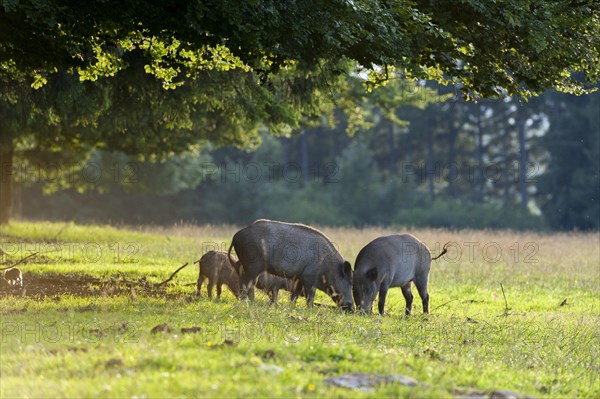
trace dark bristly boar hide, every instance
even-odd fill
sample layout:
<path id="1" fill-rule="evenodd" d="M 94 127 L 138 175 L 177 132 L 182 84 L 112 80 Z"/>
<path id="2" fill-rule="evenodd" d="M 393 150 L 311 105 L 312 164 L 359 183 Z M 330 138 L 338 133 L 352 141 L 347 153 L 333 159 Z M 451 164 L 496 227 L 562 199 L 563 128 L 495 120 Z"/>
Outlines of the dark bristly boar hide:
<path id="1" fill-rule="evenodd" d="M 353 310 L 352 293 L 352 271 L 350 263 L 344 260 L 332 243 L 323 233 L 311 227 L 304 225 L 265 220 L 258 220 L 237 232 L 234 236 L 228 254 L 234 248 L 244 270 L 240 275 L 242 291 L 242 297 L 248 296 L 254 298 L 253 285 L 259 275 L 265 271 L 278 276 L 299 281 L 294 293 L 294 298 L 300 295 L 303 288 L 309 306 L 313 305 L 316 289 L 320 289 L 329 295 L 338 306 L 346 310 Z"/>
<path id="2" fill-rule="evenodd" d="M 354 299 L 358 310 L 370 313 L 375 298 L 379 293 L 378 311 L 383 316 L 386 297 L 389 287 L 401 287 L 406 303 L 406 316 L 411 313 L 413 297 L 410 285 L 414 282 L 422 301 L 424 313 L 428 313 L 429 295 L 427 289 L 430 267 L 432 258 L 428 249 L 421 241 L 409 234 L 401 234 L 379 237 L 372 241 L 363 248 L 357 256 L 353 278 L 353 289 Z M 435 260 L 447 252 L 447 243 L 441 253 Z"/>

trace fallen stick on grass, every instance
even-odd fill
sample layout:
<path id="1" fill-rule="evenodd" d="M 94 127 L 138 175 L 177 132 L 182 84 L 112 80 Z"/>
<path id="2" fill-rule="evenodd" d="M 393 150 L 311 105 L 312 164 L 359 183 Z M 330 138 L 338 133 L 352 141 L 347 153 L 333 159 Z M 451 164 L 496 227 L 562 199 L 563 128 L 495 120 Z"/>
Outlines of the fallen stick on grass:
<path id="1" fill-rule="evenodd" d="M 38 254 L 38 252 L 35 252 L 21 259 L 12 265 L 1 268 L 0 269 L 1 270 L 9 269 L 15 267 L 20 264 L 24 262 L 26 260 Z"/>
<path id="2" fill-rule="evenodd" d="M 187 261 L 185 264 L 180 267 L 174 272 L 172 273 L 170 277 L 162 282 L 155 285 L 156 288 L 159 288 L 165 285 L 174 278 L 175 275 L 181 270 L 187 266 L 189 266 L 188 265 Z"/>
<path id="3" fill-rule="evenodd" d="M 451 300 L 446 302 L 432 309 L 431 312 L 432 313 L 436 310 L 445 306 L 455 301 L 457 301 L 457 299 L 453 299 Z"/>

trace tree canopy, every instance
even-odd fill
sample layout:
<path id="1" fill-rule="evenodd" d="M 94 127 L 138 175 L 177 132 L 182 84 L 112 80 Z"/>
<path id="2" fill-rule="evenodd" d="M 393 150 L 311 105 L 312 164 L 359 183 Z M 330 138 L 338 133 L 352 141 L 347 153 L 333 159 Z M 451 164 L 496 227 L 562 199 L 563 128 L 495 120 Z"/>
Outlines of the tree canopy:
<path id="1" fill-rule="evenodd" d="M 94 79 L 115 74 L 117 70 L 132 66 L 131 59 L 143 56 L 146 71 L 155 75 L 171 88 L 207 69 L 227 70 L 238 68 L 251 72 L 265 82 L 271 73 L 291 68 L 304 68 L 345 74 L 339 67 L 339 60 L 352 61 L 376 83 L 389 77 L 392 70 L 410 78 L 431 79 L 458 85 L 467 96 L 533 95 L 551 87 L 578 93 L 597 81 L 600 72 L 600 7 L 595 0 L 566 1 L 524 0 L 419 0 L 363 1 L 349 0 L 255 1 L 213 0 L 206 1 L 154 0 L 73 2 L 64 0 L 0 0 L 0 63 L 10 59 L 21 69 L 37 76 L 38 84 L 42 84 L 50 72 L 63 68 L 76 69 L 83 79 Z"/>
<path id="2" fill-rule="evenodd" d="M 393 0 L 389 1 L 357 0 L 236 1 L 232 0 L 136 0 L 130 1 L 0 0 L 0 161 L 3 183 L 0 187 L 0 225 L 9 219 L 13 160 L 63 158 L 84 160 L 94 148 L 153 159 L 182 153 L 206 142 L 256 147 L 261 126 L 280 131 L 313 126 L 323 113 L 332 115 L 335 107 L 344 109 L 349 126 L 361 124 L 362 112 L 382 115 L 398 125 L 395 108 L 405 103 L 405 82 L 432 79 L 461 91 L 466 98 L 521 96 L 534 96 L 549 88 L 579 94 L 593 88 L 600 75 L 600 6 L 597 1 L 493 0 Z M 433 101 L 433 95 L 421 104 Z"/>

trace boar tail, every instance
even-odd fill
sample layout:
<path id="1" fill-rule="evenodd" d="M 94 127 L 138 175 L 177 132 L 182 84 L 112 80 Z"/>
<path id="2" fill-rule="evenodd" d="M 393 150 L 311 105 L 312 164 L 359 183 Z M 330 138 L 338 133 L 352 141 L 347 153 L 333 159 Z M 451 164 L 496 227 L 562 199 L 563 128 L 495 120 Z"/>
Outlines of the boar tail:
<path id="1" fill-rule="evenodd" d="M 233 240 L 232 242 L 227 253 L 230 264 L 233 266 L 236 271 L 236 272 L 239 276 L 240 272 L 239 262 L 235 261 L 234 260 L 231 255 L 231 253 L 233 246 Z"/>
<path id="2" fill-rule="evenodd" d="M 447 242 L 443 247 L 442 251 L 438 256 L 434 257 L 432 257 L 432 260 L 436 260 L 441 257 L 448 252 L 448 250 L 447 248 L 450 243 L 451 242 Z"/>

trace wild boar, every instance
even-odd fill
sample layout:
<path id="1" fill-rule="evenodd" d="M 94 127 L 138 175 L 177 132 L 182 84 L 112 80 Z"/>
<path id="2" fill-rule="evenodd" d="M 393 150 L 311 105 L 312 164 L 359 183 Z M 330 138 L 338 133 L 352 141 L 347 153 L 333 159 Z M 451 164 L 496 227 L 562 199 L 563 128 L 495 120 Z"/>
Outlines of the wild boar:
<path id="1" fill-rule="evenodd" d="M 23 280 L 21 270 L 15 267 L 9 269 L 4 272 L 4 278 L 9 285 L 11 286 L 15 286 L 22 287 L 23 283 Z"/>
<path id="2" fill-rule="evenodd" d="M 274 275 L 263 271 L 258 277 L 255 284 L 255 287 L 267 293 L 272 304 L 276 304 L 277 303 L 279 291 L 282 289 L 291 293 L 291 300 L 295 301 L 297 297 L 294 295 L 296 285 L 300 284 L 299 280 L 294 281 L 293 279 Z"/>
<path id="3" fill-rule="evenodd" d="M 357 256 L 353 278 L 353 293 L 357 309 L 370 313 L 375 297 L 379 293 L 378 311 L 383 316 L 388 289 L 392 287 L 401 287 L 406 303 L 405 315 L 410 315 L 413 299 L 410 283 L 414 282 L 422 301 L 424 313 L 428 313 L 429 295 L 427 289 L 429 272 L 432 258 L 428 249 L 421 241 L 409 234 L 400 234 L 380 237 L 373 240 L 362 249 Z M 447 252 L 447 243 L 439 256 L 432 259 L 437 259 Z"/>
<path id="4" fill-rule="evenodd" d="M 303 288 L 309 308 L 313 305 L 316 289 L 322 290 L 332 298 L 336 304 L 346 310 L 353 310 L 352 293 L 352 269 L 350 263 L 344 260 L 332 243 L 322 232 L 305 225 L 266 220 L 258 220 L 250 225 L 238 231 L 234 236 L 228 252 L 229 256 L 234 248 L 244 270 L 241 276 L 242 297 L 248 296 L 254 300 L 253 283 L 261 273 L 266 272 L 282 277 L 299 280 L 300 284 L 295 288 L 294 297 L 299 296 Z"/>
<path id="5" fill-rule="evenodd" d="M 263 272 L 258 276 L 254 282 L 254 287 L 255 287 L 265 292 L 269 298 L 272 305 L 277 303 L 279 291 L 282 289 L 290 292 L 290 301 L 295 302 L 298 295 L 304 296 L 303 288 L 299 287 L 298 291 L 296 288 L 300 284 L 299 280 L 290 278 L 277 276 L 267 272 Z M 244 269 L 239 260 L 234 264 L 239 275 L 244 274 Z M 299 294 L 294 294 L 297 290 Z"/>
<path id="6" fill-rule="evenodd" d="M 227 253 L 219 251 L 215 251 L 211 250 L 202 256 L 197 262 L 199 265 L 199 275 L 197 283 L 197 296 L 201 296 L 201 289 L 205 278 L 208 278 L 208 285 L 207 290 L 209 298 L 212 298 L 213 287 L 216 285 L 217 291 L 217 298 L 220 298 L 222 290 L 222 285 L 226 284 L 227 286 L 236 297 L 239 297 L 240 291 L 240 282 L 239 277 L 234 267 L 234 262 L 231 261 Z"/>

